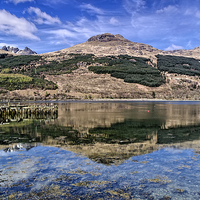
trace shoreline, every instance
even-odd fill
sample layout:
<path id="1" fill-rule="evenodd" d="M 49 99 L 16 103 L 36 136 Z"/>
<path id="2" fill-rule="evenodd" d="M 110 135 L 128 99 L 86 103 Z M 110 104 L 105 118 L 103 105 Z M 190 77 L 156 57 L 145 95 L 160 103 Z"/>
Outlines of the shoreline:
<path id="1" fill-rule="evenodd" d="M 178 102 L 193 102 L 200 103 L 200 100 L 172 100 L 154 99 L 92 99 L 88 100 L 84 99 L 71 99 L 67 100 L 35 100 L 37 101 L 29 100 L 9 100 L 1 101 L 0 104 L 10 104 L 23 103 L 133 103 L 141 103 L 139 102 L 148 103 L 152 102 L 161 103 Z"/>

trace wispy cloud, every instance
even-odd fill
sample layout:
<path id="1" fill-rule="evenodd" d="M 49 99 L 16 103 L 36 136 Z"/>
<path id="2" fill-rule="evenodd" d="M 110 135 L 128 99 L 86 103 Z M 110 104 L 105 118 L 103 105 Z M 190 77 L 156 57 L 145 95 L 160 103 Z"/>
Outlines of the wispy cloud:
<path id="1" fill-rule="evenodd" d="M 186 47 L 190 49 L 192 48 L 192 44 L 191 40 L 187 43 Z"/>
<path id="2" fill-rule="evenodd" d="M 40 1 L 44 3 L 47 2 L 50 4 L 56 4 L 60 3 L 65 4 L 69 2 L 71 0 L 42 0 Z"/>
<path id="3" fill-rule="evenodd" d="M 29 2 L 34 2 L 34 0 L 8 0 L 5 2 L 11 2 L 15 4 Z"/>
<path id="4" fill-rule="evenodd" d="M 93 14 L 97 14 L 101 15 L 105 13 L 104 12 L 103 10 L 96 7 L 90 4 L 82 4 L 80 7 L 81 9 L 87 11 L 89 13 Z"/>
<path id="5" fill-rule="evenodd" d="M 132 38 L 134 38 L 138 41 L 145 43 L 148 43 L 152 45 L 156 44 L 157 48 L 166 49 L 164 48 L 173 50 L 182 47 L 187 48 L 187 44 L 193 36 L 193 41 L 197 42 L 200 37 L 199 31 L 200 17 L 200 7 L 196 0 L 192 3 L 188 0 L 184 1 L 178 0 L 165 0 L 159 1 L 155 0 L 151 1 L 145 0 L 124 0 L 124 7 L 128 14 L 130 15 L 131 25 L 129 29 L 132 33 Z M 164 46 L 169 44 L 182 44 L 182 46 L 171 45 L 170 47 L 166 46 Z"/>
<path id="6" fill-rule="evenodd" d="M 82 18 L 73 24 L 70 22 L 64 25 L 62 29 L 50 30 L 45 31 L 45 32 L 48 36 L 49 34 L 48 41 L 51 41 L 51 44 L 59 45 L 63 44 L 67 44 L 71 46 L 75 44 L 80 43 L 88 39 L 91 35 L 99 33 L 100 32 L 96 30 L 96 24 L 95 26 L 93 21 L 93 23 L 85 18 Z"/>
<path id="7" fill-rule="evenodd" d="M 53 17 L 49 15 L 45 12 L 42 12 L 39 8 L 31 7 L 29 8 L 27 9 L 29 10 L 27 10 L 29 14 L 30 14 L 34 13 L 36 16 L 37 17 L 33 20 L 37 23 L 40 24 L 61 24 L 61 22 L 59 18 L 57 17 Z"/>
<path id="8" fill-rule="evenodd" d="M 171 5 L 168 6 L 163 8 L 156 11 L 156 13 L 161 14 L 161 13 L 166 14 L 170 14 L 174 13 L 176 13 L 174 14 L 179 13 L 179 8 L 178 10 L 177 6 Z"/>
<path id="9" fill-rule="evenodd" d="M 124 7 L 127 12 L 133 15 L 138 12 L 144 9 L 145 7 L 146 2 L 143 0 L 124 0 Z"/>
<path id="10" fill-rule="evenodd" d="M 188 8 L 185 12 L 184 14 L 189 17 L 189 16 L 192 17 L 199 19 L 200 19 L 200 9 L 196 7 L 192 8 Z"/>
<path id="11" fill-rule="evenodd" d="M 2 19 L 4 20 L 0 20 L 0 31 L 4 32 L 7 35 L 14 35 L 25 38 L 35 40 L 39 40 L 39 38 L 34 34 L 37 30 L 36 26 L 32 23 L 28 21 L 24 18 L 19 18 L 14 15 L 13 15 L 5 10 L 0 10 L 0 19 Z"/>
<path id="12" fill-rule="evenodd" d="M 181 46 L 175 45 L 173 44 L 171 45 L 167 48 L 164 50 L 169 51 L 182 49 L 184 48 Z"/>
<path id="13" fill-rule="evenodd" d="M 1 43 L 0 44 L 1 49 L 4 45 L 5 46 L 18 47 L 18 45 L 14 44 Z"/>
<path id="14" fill-rule="evenodd" d="M 118 19 L 114 18 L 116 17 L 111 17 L 109 22 L 111 23 L 109 24 L 116 26 L 121 25 L 121 24 Z"/>
<path id="15" fill-rule="evenodd" d="M 199 0 L 194 0 L 191 4 L 191 0 L 130 0 L 112 0 L 88 1 L 66 0 L 1 0 L 4 2 L 11 2 L 9 5 L 2 3 L 5 7 L 7 11 L 0 10 L 0 25 L 0 36 L 4 39 L 0 39 L 0 42 L 15 43 L 16 37 L 8 37 L 11 35 L 36 40 L 40 37 L 42 41 L 34 42 L 33 45 L 44 46 L 39 44 L 49 44 L 53 50 L 56 44 L 57 49 L 62 47 L 84 42 L 91 36 L 107 32 L 114 34 L 120 34 L 131 41 L 145 43 L 149 44 L 157 48 L 169 50 L 184 48 L 193 48 L 200 44 L 200 35 L 199 31 L 200 25 L 200 7 Z M 26 3 L 35 3 L 28 8 Z M 23 9 L 26 9 L 23 16 L 21 13 Z M 20 45 L 24 40 L 20 40 Z M 19 18 L 21 16 L 28 18 Z M 13 3 L 18 5 L 13 5 Z"/>
<path id="16" fill-rule="evenodd" d="M 57 45 L 59 45 L 64 43 L 67 44 L 75 44 L 80 43 L 85 41 L 90 37 L 99 34 L 103 33 L 108 32 L 115 34 L 120 33 L 118 34 L 122 34 L 124 27 L 119 30 L 119 26 L 123 23 L 123 24 L 127 24 L 122 19 L 122 23 L 121 24 L 121 20 L 120 16 L 115 16 L 117 15 L 113 12 L 108 12 L 102 9 L 100 9 L 90 4 L 83 4 L 79 7 L 88 13 L 96 17 L 84 16 L 82 17 L 78 20 L 72 23 L 73 22 L 68 22 L 65 24 L 63 24 L 59 27 L 63 27 L 56 30 L 46 31 L 46 35 L 47 34 L 51 35 L 47 38 L 56 44 Z"/>
<path id="17" fill-rule="evenodd" d="M 60 29 L 56 30 L 48 31 L 49 34 L 54 34 L 57 38 L 61 38 L 64 39 L 68 37 L 69 38 L 76 38 L 77 37 L 76 34 L 71 31 L 70 31 L 66 29 Z"/>
<path id="18" fill-rule="evenodd" d="M 40 3 L 46 6 L 52 7 L 53 8 L 58 7 L 63 4 L 67 4 L 72 3 L 76 0 L 40 0 Z"/>

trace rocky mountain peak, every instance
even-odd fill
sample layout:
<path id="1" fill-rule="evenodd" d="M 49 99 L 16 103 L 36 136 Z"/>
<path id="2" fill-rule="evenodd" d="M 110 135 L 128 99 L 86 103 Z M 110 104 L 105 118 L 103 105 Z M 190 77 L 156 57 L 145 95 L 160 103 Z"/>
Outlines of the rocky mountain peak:
<path id="1" fill-rule="evenodd" d="M 31 50 L 31 49 L 27 47 L 26 46 L 24 50 L 20 50 L 19 48 L 7 46 L 3 46 L 2 49 L 2 50 L 18 54 L 23 55 L 31 55 L 38 54 L 36 52 Z"/>
<path id="2" fill-rule="evenodd" d="M 25 48 L 25 49 L 20 51 L 20 54 L 23 55 L 27 55 L 38 54 L 36 52 L 31 50 L 30 48 L 26 47 Z"/>
<path id="3" fill-rule="evenodd" d="M 17 48 L 8 46 L 4 46 L 3 45 L 2 50 L 7 51 L 14 53 L 16 53 L 20 50 Z"/>
<path id="4" fill-rule="evenodd" d="M 118 41 L 129 41 L 125 39 L 122 35 L 118 34 L 114 35 L 109 33 L 105 33 L 103 34 L 97 35 L 92 37 L 88 39 L 88 42 L 103 42 Z"/>

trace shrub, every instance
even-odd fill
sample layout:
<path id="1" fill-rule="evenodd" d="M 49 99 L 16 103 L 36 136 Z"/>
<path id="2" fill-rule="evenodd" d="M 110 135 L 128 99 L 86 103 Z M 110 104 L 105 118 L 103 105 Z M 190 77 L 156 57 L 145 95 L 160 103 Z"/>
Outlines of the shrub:
<path id="1" fill-rule="evenodd" d="M 34 78 L 27 76 L 19 74 L 0 74 L 0 87 L 4 89 L 12 91 L 13 90 L 25 89 L 30 88 L 48 89 L 57 89 L 57 85 L 52 82 L 46 80 L 35 78 Z"/>

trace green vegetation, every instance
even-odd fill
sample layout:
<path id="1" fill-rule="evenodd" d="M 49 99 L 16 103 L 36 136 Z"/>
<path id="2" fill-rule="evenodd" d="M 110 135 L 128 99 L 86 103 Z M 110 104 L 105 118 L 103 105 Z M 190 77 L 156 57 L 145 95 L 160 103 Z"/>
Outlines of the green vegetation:
<path id="1" fill-rule="evenodd" d="M 94 58 L 93 60 L 94 55 L 92 54 L 81 55 L 79 54 L 69 54 L 72 58 L 58 62 L 59 61 L 53 61 L 49 63 L 45 64 L 43 64 L 37 67 L 36 72 L 37 75 L 42 74 L 56 75 L 63 74 L 71 73 L 73 70 L 78 69 L 77 63 L 81 62 L 85 62 L 90 63 L 94 62 Z M 32 71 L 33 75 L 35 72 L 33 69 Z"/>
<path id="2" fill-rule="evenodd" d="M 150 135 L 154 132 L 160 128 L 160 124 L 162 124 L 162 120 L 154 120 L 149 119 L 147 120 L 137 120 L 135 121 L 131 120 L 127 120 L 123 121 L 125 122 L 112 124 L 111 127 L 106 128 L 99 127 L 88 130 L 91 135 L 95 135 L 98 140 L 103 142 L 110 143 L 120 143 L 124 144 L 124 140 L 126 143 L 130 143 L 141 142 L 148 140 L 148 135 Z"/>
<path id="3" fill-rule="evenodd" d="M 67 61 L 69 62 L 73 62 L 71 63 L 77 62 L 75 63 L 80 62 L 82 62 L 80 61 L 85 62 L 94 62 L 94 56 L 96 55 L 92 54 L 87 54 L 83 55 L 79 54 L 75 54 L 72 53 L 68 55 L 73 57 Z"/>
<path id="4" fill-rule="evenodd" d="M 30 64 L 31 62 L 35 62 L 40 60 L 42 58 L 41 56 L 27 55 L 23 55 L 19 56 L 16 56 L 10 57 L 3 59 L 0 60 L 0 64 L 1 68 L 9 68 L 13 69 L 13 68 L 22 66 Z"/>
<path id="5" fill-rule="evenodd" d="M 9 55 L 7 54 L 0 54 L 0 59 L 5 58 Z"/>
<path id="6" fill-rule="evenodd" d="M 67 140 L 66 141 L 73 145 L 83 143 L 92 143 L 92 139 L 88 140 L 88 138 L 79 138 L 79 132 L 75 130 L 74 131 L 72 127 L 64 127 L 50 124 L 46 125 L 45 120 L 43 120 L 39 118 L 37 120 L 36 115 L 34 119 L 17 122 L 11 122 L 8 124 L 2 125 L 0 131 L 4 133 L 0 135 L 0 145 L 6 143 L 16 142 L 21 142 L 28 143 L 34 140 L 36 142 L 41 142 L 46 141 L 50 136 L 54 139 L 61 136 L 67 136 Z M 42 136 L 38 136 L 38 133 L 42 134 L 40 135 Z M 37 126 L 37 132 L 36 130 L 35 126 L 36 128 Z"/>
<path id="7" fill-rule="evenodd" d="M 180 74 L 187 75 L 191 76 L 200 75 L 200 64 L 199 60 L 192 58 L 178 56 L 164 55 L 157 55 L 157 65 L 159 70 L 161 71 L 165 71 L 171 73 L 175 73 Z"/>
<path id="8" fill-rule="evenodd" d="M 4 89 L 11 90 L 23 89 L 27 88 L 25 86 L 31 82 L 32 82 L 33 78 L 19 74 L 0 74 L 0 87 Z"/>
<path id="9" fill-rule="evenodd" d="M 76 64 L 77 63 L 71 62 L 70 60 L 66 60 L 61 62 L 53 61 L 52 62 L 48 64 L 44 64 L 37 67 L 36 72 L 36 73 L 35 72 L 35 70 L 32 70 L 32 74 L 35 74 L 33 73 L 38 74 L 37 75 L 44 73 L 43 74 L 55 75 L 71 73 L 74 70 L 78 68 Z"/>
<path id="10" fill-rule="evenodd" d="M 166 129 L 162 129 L 158 130 L 158 144 L 163 144 L 178 143 L 188 141 L 199 140 L 199 135 L 200 127 L 199 125 L 197 126 L 188 126 L 178 127 Z"/>
<path id="11" fill-rule="evenodd" d="M 27 55 L 28 56 L 24 55 L 22 56 L 18 56 L 8 57 L 0 60 L 0 68 L 1 72 L 0 77 L 0 87 L 7 90 L 15 90 L 31 88 L 44 89 L 57 89 L 57 85 L 50 81 L 44 80 L 44 76 L 35 76 L 35 74 L 29 72 L 33 71 L 31 67 L 35 69 L 35 67 L 36 63 L 43 59 L 42 58 L 41 56 Z"/>
<path id="12" fill-rule="evenodd" d="M 1 70 L 1 74 L 6 74 L 11 73 L 11 70 L 9 68 L 5 68 Z"/>
<path id="13" fill-rule="evenodd" d="M 42 58 L 42 56 L 34 55 L 30 55 L 16 56 L 5 58 L 4 54 L 1 57 L 5 59 L 0 59 L 0 67 L 1 75 L 5 74 L 5 76 L 0 76 L 0 87 L 4 89 L 11 90 L 31 88 L 46 89 L 57 89 L 57 85 L 50 81 L 45 80 L 45 75 L 56 75 L 70 73 L 74 70 L 78 68 L 77 63 L 80 62 L 88 62 L 86 63 L 94 62 L 93 57 L 95 56 L 92 54 L 85 55 L 75 54 L 68 54 L 72 57 L 67 60 L 58 61 L 52 60 L 54 61 L 47 61 Z M 23 77 L 18 74 L 25 75 Z M 24 78 L 26 76 L 26 82 Z M 12 74 L 14 76 L 9 76 Z M 16 76 L 16 78 L 13 77 Z"/>
<path id="14" fill-rule="evenodd" d="M 127 143 L 142 142 L 150 139 L 149 138 L 148 135 L 150 135 L 154 132 L 160 128 L 160 124 L 162 124 L 162 120 L 140 120 L 136 121 L 130 120 L 126 120 L 121 123 L 117 123 L 108 128 L 104 127 L 100 127 L 94 128 L 89 130 L 89 135 L 82 137 L 80 136 L 80 132 L 72 127 L 67 127 L 54 124 L 45 124 L 45 120 L 41 122 L 35 119 L 31 121 L 26 120 L 25 122 L 19 122 L 17 126 L 14 122 L 8 124 L 2 125 L 0 131 L 5 132 L 0 137 L 0 141 L 4 139 L 9 141 L 13 138 L 19 137 L 19 133 L 23 133 L 30 140 L 34 139 L 38 142 L 42 142 L 46 140 L 49 136 L 54 139 L 65 136 L 63 140 L 64 144 L 78 145 L 81 144 L 92 144 L 96 142 L 109 143 L 117 143 L 122 144 Z M 42 135 L 38 138 L 36 137 L 35 128 L 37 125 L 37 133 L 40 133 Z"/>
<path id="15" fill-rule="evenodd" d="M 82 54 L 69 54 L 70 59 L 64 59 L 64 55 L 60 54 L 58 60 L 47 61 L 41 56 L 36 55 L 18 56 L 7 57 L 3 54 L 0 54 L 0 71 L 1 75 L 5 74 L 7 76 L 0 76 L 0 88 L 10 90 L 31 88 L 46 89 L 55 89 L 58 87 L 52 82 L 50 82 L 44 79 L 46 75 L 56 75 L 70 73 L 74 70 L 78 68 L 81 63 L 89 65 L 90 64 L 97 65 L 99 66 L 90 66 L 89 70 L 94 72 L 98 74 L 111 74 L 113 77 L 122 79 L 126 82 L 131 83 L 136 83 L 151 87 L 157 87 L 165 83 L 165 79 L 164 75 L 162 75 L 161 71 L 172 73 L 183 74 L 192 76 L 196 75 L 200 75 L 200 62 L 193 58 L 189 58 L 177 56 L 161 55 L 157 55 L 158 61 L 158 69 L 153 67 L 149 64 L 150 60 L 145 58 L 135 57 L 124 55 L 117 56 L 97 57 L 92 54 L 80 55 Z M 8 76 L 12 74 L 16 74 L 16 78 L 13 78 L 13 76 Z M 22 75 L 20 78 L 19 74 L 26 76 L 26 80 Z M 155 98 L 155 94 L 152 94 L 152 97 Z"/>
<path id="16" fill-rule="evenodd" d="M 96 57 L 92 54 L 80 55 L 82 54 L 69 54 L 70 58 L 62 61 L 61 57 L 57 60 L 47 61 L 39 55 L 16 56 L 0 59 L 0 66 L 1 74 L 7 74 L 7 78 L 1 77 L 2 80 L 0 86 L 4 89 L 11 90 L 31 88 L 50 89 L 55 89 L 58 87 L 53 82 L 49 82 L 43 78 L 47 75 L 56 75 L 70 73 L 74 70 L 78 68 L 78 64 L 85 63 L 89 64 L 96 63 L 103 65 L 104 66 L 92 66 L 88 69 L 96 73 L 107 73 L 111 74 L 111 76 L 122 79 L 126 82 L 133 83 L 137 83 L 148 86 L 153 87 L 159 86 L 165 82 L 165 80 L 159 71 L 146 63 L 149 62 L 149 59 L 133 57 L 127 55 L 100 57 Z M 21 77 L 14 79 L 8 74 L 18 74 L 25 75 L 32 78 L 28 81 L 21 81 Z"/>
<path id="17" fill-rule="evenodd" d="M 89 70 L 99 74 L 104 74 L 108 73 L 112 76 L 117 78 L 124 79 L 125 82 L 132 83 L 137 83 L 148 86 L 153 87 L 157 87 L 161 85 L 165 82 L 165 79 L 161 74 L 159 70 L 147 64 L 148 60 L 149 62 L 150 60 L 145 58 L 133 57 L 126 55 L 121 55 L 117 57 L 96 58 L 95 61 L 99 63 L 103 63 L 105 65 L 103 66 L 93 66 L 89 67 Z"/>
<path id="18" fill-rule="evenodd" d="M 110 127 L 99 127 L 93 128 L 89 130 L 89 134 L 81 138 L 79 131 L 74 129 L 73 127 L 67 127 L 54 124 L 46 124 L 45 121 L 40 121 L 36 118 L 31 121 L 26 120 L 18 123 L 14 122 L 8 124 L 2 125 L 0 131 L 4 133 L 0 137 L 0 145 L 3 140 L 13 141 L 16 137 L 17 139 L 21 133 L 27 138 L 27 141 L 35 139 L 35 141 L 40 142 L 46 141 L 47 138 L 51 137 L 56 140 L 60 137 L 64 140 L 59 140 L 61 144 L 69 144 L 73 145 L 86 144 L 92 144 L 96 142 L 108 143 L 111 144 L 116 143 L 120 144 L 131 143 L 138 143 L 150 140 L 153 133 L 157 133 L 157 144 L 163 144 L 178 143 L 187 141 L 191 141 L 199 139 L 200 126 L 189 126 L 177 127 L 166 129 L 161 129 L 161 127 L 164 122 L 162 119 L 158 120 L 153 119 L 133 120 L 125 120 L 124 122 L 112 124 Z M 37 133 L 40 133 L 40 137 L 37 137 Z M 35 128 L 37 125 L 37 132 Z"/>
<path id="19" fill-rule="evenodd" d="M 49 81 L 35 78 L 30 77 L 25 75 L 19 74 L 0 74 L 0 88 L 6 89 L 11 91 L 12 90 L 17 90 L 30 88 L 47 89 L 56 89 L 56 88 L 55 84 Z"/>

